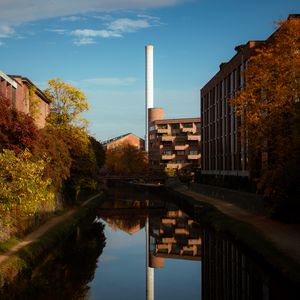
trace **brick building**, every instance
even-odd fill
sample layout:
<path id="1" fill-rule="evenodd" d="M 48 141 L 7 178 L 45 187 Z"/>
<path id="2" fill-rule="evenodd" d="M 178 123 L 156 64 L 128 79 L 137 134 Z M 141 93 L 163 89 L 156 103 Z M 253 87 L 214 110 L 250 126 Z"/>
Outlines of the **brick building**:
<path id="1" fill-rule="evenodd" d="M 37 127 L 41 128 L 45 126 L 45 120 L 47 116 L 50 111 L 50 101 L 42 91 L 27 78 L 17 75 L 7 75 L 0 70 L 0 94 L 9 100 L 12 106 L 17 110 L 26 114 L 30 114 L 34 119 L 35 123 Z"/>
<path id="2" fill-rule="evenodd" d="M 103 144 L 105 150 L 116 148 L 117 148 L 123 145 L 132 145 L 139 149 L 144 150 L 145 144 L 144 140 L 132 133 L 128 133 L 123 135 L 104 141 Z"/>
<path id="3" fill-rule="evenodd" d="M 268 42 L 276 32 L 264 41 L 250 41 L 243 45 L 235 47 L 236 53 L 228 62 L 220 64 L 220 69 L 205 85 L 201 90 L 201 118 L 202 122 L 201 126 L 202 146 L 202 173 L 208 182 L 213 179 L 223 183 L 233 178 L 240 180 L 244 178 L 247 181 L 250 176 L 248 162 L 248 155 L 247 142 L 242 143 L 241 132 L 240 133 L 241 118 L 236 116 L 234 107 L 229 104 L 229 99 L 233 98 L 237 92 L 245 87 L 245 82 L 242 74 L 246 67 L 248 61 L 251 56 L 255 55 L 256 49 L 263 45 L 267 45 Z M 300 15 L 290 15 L 289 20 L 300 22 Z"/>
<path id="4" fill-rule="evenodd" d="M 152 168 L 180 169 L 189 167 L 196 168 L 200 167 L 200 160 L 201 156 L 200 151 L 200 118 L 168 119 L 163 119 L 163 108 L 150 108 L 149 113 L 149 163 Z"/>

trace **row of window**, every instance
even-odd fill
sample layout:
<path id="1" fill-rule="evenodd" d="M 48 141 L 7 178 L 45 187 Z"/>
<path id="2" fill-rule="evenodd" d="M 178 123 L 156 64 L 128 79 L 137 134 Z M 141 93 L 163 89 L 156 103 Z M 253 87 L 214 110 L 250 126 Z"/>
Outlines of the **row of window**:
<path id="1" fill-rule="evenodd" d="M 187 155 L 185 154 L 191 155 L 195 155 L 199 154 L 199 151 L 197 150 L 190 150 L 186 152 L 187 151 L 178 150 L 177 152 L 176 150 L 176 155 Z M 170 155 L 175 154 L 175 152 L 171 150 L 165 150 L 161 153 L 164 155 Z"/>

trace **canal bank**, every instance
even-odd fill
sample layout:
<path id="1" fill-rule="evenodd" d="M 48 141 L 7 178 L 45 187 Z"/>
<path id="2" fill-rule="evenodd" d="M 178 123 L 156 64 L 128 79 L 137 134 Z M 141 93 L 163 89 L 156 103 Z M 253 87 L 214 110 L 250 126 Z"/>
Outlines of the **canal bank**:
<path id="1" fill-rule="evenodd" d="M 62 214 L 51 218 L 38 229 L 28 235 L 20 242 L 5 253 L 0 255 L 0 290 L 5 286 L 12 283 L 23 274 L 29 274 L 54 248 L 58 246 L 72 234 L 80 222 L 95 212 L 96 209 L 105 197 L 105 193 L 100 193 L 91 197 L 79 206 L 68 210 Z"/>
<path id="2" fill-rule="evenodd" d="M 300 284 L 300 224 L 286 224 L 272 220 L 259 213 L 255 213 L 255 210 L 244 209 L 225 199 L 207 196 L 207 194 L 201 193 L 201 189 L 191 188 L 177 182 L 172 182 L 166 185 L 166 190 L 170 196 L 177 198 L 177 201 L 182 202 L 189 203 L 190 211 L 194 211 L 194 215 L 200 222 L 212 227 L 217 231 L 229 233 L 236 241 L 243 244 L 252 251 L 254 255 L 260 259 L 265 261 L 273 268 L 297 286 Z"/>

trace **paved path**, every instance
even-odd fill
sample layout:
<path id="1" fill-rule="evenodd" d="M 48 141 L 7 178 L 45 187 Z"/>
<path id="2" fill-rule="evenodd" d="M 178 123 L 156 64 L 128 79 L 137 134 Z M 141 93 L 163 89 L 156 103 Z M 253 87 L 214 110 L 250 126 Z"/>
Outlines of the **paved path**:
<path id="1" fill-rule="evenodd" d="M 231 203 L 225 202 L 224 200 L 220 200 L 206 196 L 188 189 L 184 186 L 178 186 L 173 189 L 188 196 L 192 197 L 197 200 L 206 202 L 214 206 L 219 210 L 229 216 L 240 221 L 248 223 L 252 225 L 262 233 L 269 240 L 282 252 L 289 257 L 295 260 L 300 266 L 300 224 L 286 224 L 276 221 L 270 219 L 265 217 L 253 214 Z"/>
<path id="2" fill-rule="evenodd" d="M 70 209 L 61 215 L 52 217 L 36 230 L 33 232 L 24 237 L 24 239 L 14 246 L 8 251 L 2 254 L 0 254 L 0 264 L 6 260 L 9 257 L 13 255 L 19 250 L 30 243 L 42 236 L 44 234 L 51 228 L 61 222 L 67 219 L 71 216 L 77 211 L 79 210 L 79 207 L 74 208 Z M 94 196 L 85 201 L 81 206 L 85 206 L 86 205 L 92 200 L 101 195 L 102 194 L 98 194 Z"/>

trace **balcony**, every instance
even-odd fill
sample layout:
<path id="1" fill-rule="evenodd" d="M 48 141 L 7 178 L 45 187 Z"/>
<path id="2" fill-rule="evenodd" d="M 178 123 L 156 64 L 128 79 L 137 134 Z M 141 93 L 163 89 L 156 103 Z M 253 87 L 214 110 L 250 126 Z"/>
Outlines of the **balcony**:
<path id="1" fill-rule="evenodd" d="M 187 138 L 189 141 L 200 141 L 200 135 L 188 135 Z"/>
<path id="2" fill-rule="evenodd" d="M 190 164 L 186 163 L 168 163 L 166 167 L 169 169 L 180 169 Z"/>
<path id="3" fill-rule="evenodd" d="M 162 156 L 162 160 L 171 160 L 175 158 L 175 154 L 163 154 Z"/>
<path id="4" fill-rule="evenodd" d="M 196 160 L 200 159 L 200 156 L 202 155 L 198 154 L 189 154 L 188 157 L 189 160 Z"/>
<path id="5" fill-rule="evenodd" d="M 190 127 L 192 128 L 184 127 L 182 128 L 182 132 L 188 133 L 186 132 L 195 133 L 196 129 L 197 128 Z"/>
<path id="6" fill-rule="evenodd" d="M 163 133 L 161 134 L 168 133 L 171 131 L 167 128 L 158 128 L 157 131 L 157 133 Z"/>
<path id="7" fill-rule="evenodd" d="M 184 144 L 186 145 L 175 145 L 175 150 L 181 151 L 185 150 L 189 147 L 188 144 Z"/>
<path id="8" fill-rule="evenodd" d="M 164 135 L 166 136 L 162 136 L 161 139 L 163 141 L 174 141 L 175 140 L 175 136 L 174 136 Z"/>

